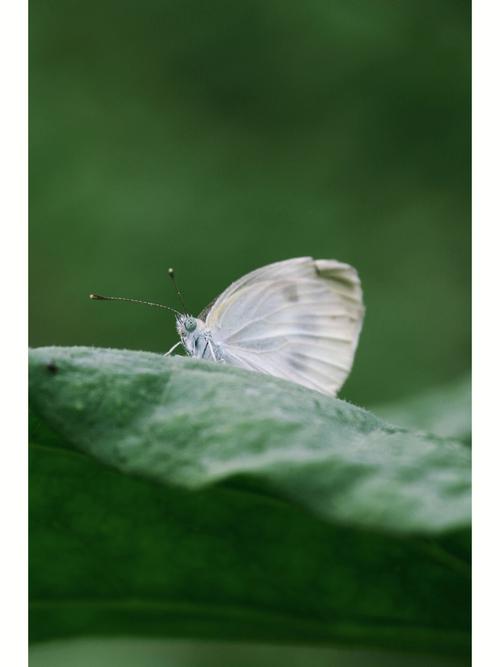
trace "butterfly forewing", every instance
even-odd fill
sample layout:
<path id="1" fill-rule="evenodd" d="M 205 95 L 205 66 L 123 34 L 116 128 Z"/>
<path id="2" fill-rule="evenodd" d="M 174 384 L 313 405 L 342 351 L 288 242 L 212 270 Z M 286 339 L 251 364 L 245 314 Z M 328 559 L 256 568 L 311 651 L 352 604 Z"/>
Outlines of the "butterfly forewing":
<path id="1" fill-rule="evenodd" d="M 329 394 L 335 394 L 344 382 L 351 368 L 364 314 L 360 282 L 355 270 L 348 265 L 332 260 L 315 260 L 305 257 L 271 264 L 246 275 L 226 289 L 208 310 L 206 321 L 224 361 L 232 365 L 277 376 Z"/>

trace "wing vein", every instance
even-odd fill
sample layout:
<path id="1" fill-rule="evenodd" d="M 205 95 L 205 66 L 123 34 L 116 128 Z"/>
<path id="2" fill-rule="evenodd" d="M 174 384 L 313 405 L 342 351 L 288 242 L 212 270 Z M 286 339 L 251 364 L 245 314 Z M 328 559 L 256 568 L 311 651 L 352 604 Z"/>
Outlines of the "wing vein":
<path id="1" fill-rule="evenodd" d="M 319 305 L 323 305 L 315 301 L 311 302 L 301 302 L 299 305 L 295 303 L 286 305 L 273 311 L 271 316 L 267 314 L 256 318 L 246 323 L 234 331 L 231 332 L 225 339 L 226 341 L 230 341 L 247 328 L 252 327 L 259 322 L 267 322 L 271 325 L 270 318 L 283 311 L 292 308 L 299 310 L 306 306 L 316 307 Z M 343 313 L 338 315 L 336 311 L 332 311 L 331 317 L 346 317 L 355 321 L 355 318 Z M 321 314 L 316 317 L 330 317 L 329 315 Z"/>

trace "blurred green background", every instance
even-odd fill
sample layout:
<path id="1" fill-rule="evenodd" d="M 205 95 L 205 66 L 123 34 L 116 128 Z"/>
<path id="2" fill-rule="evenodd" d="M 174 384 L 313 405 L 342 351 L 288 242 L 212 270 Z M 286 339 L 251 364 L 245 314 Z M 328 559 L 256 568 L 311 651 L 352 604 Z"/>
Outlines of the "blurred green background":
<path id="1" fill-rule="evenodd" d="M 367 315 L 354 370 L 341 395 L 361 405 L 390 400 L 458 377 L 469 367 L 470 187 L 470 7 L 464 0 L 352 0 L 348 1 L 222 0 L 98 0 L 32 0 L 30 16 L 30 297 L 31 345 L 95 345 L 165 352 L 176 340 L 173 317 L 160 311 L 119 304 L 91 303 L 87 296 L 92 290 L 177 304 L 165 270 L 174 265 L 188 305 L 195 313 L 241 274 L 270 262 L 301 255 L 340 259 L 358 268 L 364 285 Z"/>
<path id="2" fill-rule="evenodd" d="M 465 0 L 309 0 L 305 3 L 292 0 L 133 0 L 31 0 L 30 9 L 30 345 L 90 345 L 166 351 L 176 340 L 173 316 L 152 309 L 89 302 L 89 291 L 149 299 L 178 306 L 165 271 L 174 265 L 189 308 L 196 314 L 234 279 L 266 263 L 301 255 L 346 260 L 359 270 L 364 286 L 367 314 L 354 369 L 341 395 L 362 406 L 384 403 L 460 377 L 470 366 L 470 6 Z M 132 664 L 278 664 L 271 648 L 263 655 L 200 645 L 122 645 L 68 643 L 34 647 L 32 665 L 83 664 L 122 664 L 127 654 Z M 393 664 L 386 656 L 340 653 L 334 649 L 301 654 L 294 649 L 279 653 L 285 664 L 324 665 Z M 427 658 L 393 657 L 396 665 L 436 664 Z"/>

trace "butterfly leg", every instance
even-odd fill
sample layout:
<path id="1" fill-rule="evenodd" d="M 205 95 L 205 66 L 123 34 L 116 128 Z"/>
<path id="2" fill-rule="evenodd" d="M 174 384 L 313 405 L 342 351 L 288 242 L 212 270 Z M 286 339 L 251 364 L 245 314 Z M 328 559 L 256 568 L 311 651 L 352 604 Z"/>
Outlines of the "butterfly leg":
<path id="1" fill-rule="evenodd" d="M 217 360 L 211 341 L 208 341 L 208 344 L 210 352 L 214 361 L 218 361 Z"/>
<path id="2" fill-rule="evenodd" d="M 201 357 L 203 359 L 205 358 L 205 354 L 207 350 L 208 349 L 211 356 L 214 361 L 218 361 L 217 360 L 213 347 L 213 346 L 210 340 L 207 340 L 207 341 L 203 350 Z"/>
<path id="3" fill-rule="evenodd" d="M 168 350 L 163 356 L 170 356 L 175 349 L 180 345 L 181 345 L 181 341 L 179 341 Z"/>

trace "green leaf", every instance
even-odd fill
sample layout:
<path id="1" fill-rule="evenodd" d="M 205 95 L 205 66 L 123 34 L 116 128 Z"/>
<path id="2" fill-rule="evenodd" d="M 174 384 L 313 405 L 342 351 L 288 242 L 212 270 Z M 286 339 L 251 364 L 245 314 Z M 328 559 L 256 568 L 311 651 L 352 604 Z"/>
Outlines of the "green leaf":
<path id="1" fill-rule="evenodd" d="M 378 415 L 391 422 L 412 429 L 424 430 L 446 438 L 452 438 L 470 444 L 472 427 L 471 420 L 471 379 L 469 375 L 445 386 L 435 388 L 426 392 L 389 405 L 377 406 L 375 410 Z"/>
<path id="2" fill-rule="evenodd" d="M 108 350 L 43 348 L 32 352 L 32 402 L 35 410 L 76 447 L 123 471 L 186 488 L 197 489 L 237 476 L 248 476 L 265 484 L 272 492 L 299 503 L 328 520 L 380 530 L 407 533 L 431 533 L 467 526 L 470 518 L 470 455 L 462 445 L 430 436 L 419 436 L 382 422 L 371 414 L 349 404 L 274 378 L 181 357 L 167 359 L 155 354 Z"/>
<path id="3" fill-rule="evenodd" d="M 61 640 L 37 644 L 31 647 L 29 658 L 29 667 L 222 667 L 368 667 L 447 667 L 465 667 L 470 662 L 456 657 L 451 658 L 420 656 L 376 650 L 362 651 L 343 648 L 317 647 L 290 645 L 261 645 L 254 643 L 222 643 L 202 641 L 143 639 L 94 639 Z"/>
<path id="4" fill-rule="evenodd" d="M 31 405 L 35 414 L 31 444 L 31 627 L 33 639 L 86 634 L 208 637 L 222 639 L 321 642 L 442 652 L 466 652 L 469 640 L 469 450 L 462 445 L 430 436 L 419 436 L 385 424 L 365 410 L 275 379 L 218 365 L 145 353 L 79 348 L 42 348 L 30 352 Z"/>

